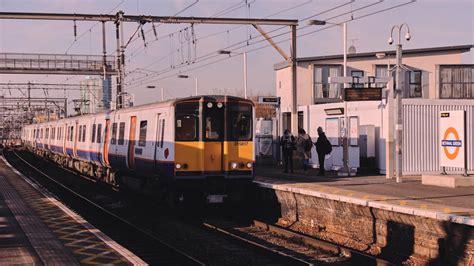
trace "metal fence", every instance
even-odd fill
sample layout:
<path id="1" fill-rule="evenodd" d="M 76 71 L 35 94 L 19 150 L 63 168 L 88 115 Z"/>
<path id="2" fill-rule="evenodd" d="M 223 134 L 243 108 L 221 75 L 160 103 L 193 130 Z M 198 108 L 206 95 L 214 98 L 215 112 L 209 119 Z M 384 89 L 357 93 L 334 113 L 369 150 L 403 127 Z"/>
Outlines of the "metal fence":
<path id="1" fill-rule="evenodd" d="M 441 173 L 441 169 L 439 165 L 439 134 L 438 117 L 439 111 L 462 110 L 466 110 L 466 132 L 467 166 L 470 173 L 474 173 L 474 100 L 452 100 L 403 99 L 403 174 Z M 462 173 L 464 169 L 458 168 L 447 168 L 448 173 Z"/>

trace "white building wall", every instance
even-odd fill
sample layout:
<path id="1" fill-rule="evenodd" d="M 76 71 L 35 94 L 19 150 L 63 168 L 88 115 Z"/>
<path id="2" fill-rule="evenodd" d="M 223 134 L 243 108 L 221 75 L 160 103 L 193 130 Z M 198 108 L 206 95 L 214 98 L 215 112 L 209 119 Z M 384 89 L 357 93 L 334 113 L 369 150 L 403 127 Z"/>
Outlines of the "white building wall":
<path id="1" fill-rule="evenodd" d="M 448 64 L 462 64 L 462 54 L 453 52 L 444 54 L 431 54 L 415 55 L 411 54 L 403 56 L 403 63 L 413 69 L 422 71 L 422 76 L 423 98 L 428 99 L 435 99 L 439 98 L 439 90 L 437 69 L 439 65 Z M 313 65 L 342 64 L 342 59 L 333 59 L 329 60 L 321 60 L 310 62 L 298 62 L 297 83 L 298 105 L 308 105 L 313 104 Z M 374 58 L 352 58 L 348 60 L 348 75 L 350 75 L 352 70 L 363 70 L 365 76 L 375 76 L 376 65 L 396 64 L 396 60 L 393 56 L 387 58 L 379 59 L 374 56 Z M 276 70 L 276 94 L 281 97 L 282 103 L 282 111 L 289 110 L 284 108 L 290 108 L 291 104 L 291 68 L 287 67 L 282 69 Z M 279 87 L 280 81 L 282 86 Z"/>

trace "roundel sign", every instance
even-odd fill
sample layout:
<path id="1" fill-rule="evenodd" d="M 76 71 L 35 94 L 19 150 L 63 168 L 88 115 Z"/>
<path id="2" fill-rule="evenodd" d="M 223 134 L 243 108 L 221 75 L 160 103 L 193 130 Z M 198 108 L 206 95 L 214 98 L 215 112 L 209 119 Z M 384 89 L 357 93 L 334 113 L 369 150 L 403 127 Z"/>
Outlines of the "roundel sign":
<path id="1" fill-rule="evenodd" d="M 439 114 L 439 132 L 440 144 L 439 148 L 440 160 L 440 166 L 445 167 L 458 167 L 462 168 L 465 167 L 465 112 L 461 110 L 459 111 L 441 111 Z"/>

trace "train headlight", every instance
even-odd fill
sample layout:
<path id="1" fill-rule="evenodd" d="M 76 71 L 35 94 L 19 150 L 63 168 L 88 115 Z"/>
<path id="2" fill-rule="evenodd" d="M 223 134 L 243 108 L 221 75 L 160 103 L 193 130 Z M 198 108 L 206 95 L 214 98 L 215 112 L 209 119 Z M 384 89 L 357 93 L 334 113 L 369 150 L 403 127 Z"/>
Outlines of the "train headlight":
<path id="1" fill-rule="evenodd" d="M 249 162 L 246 164 L 247 168 L 250 168 L 248 169 L 252 168 L 253 164 L 250 162 Z"/>
<path id="2" fill-rule="evenodd" d="M 175 166 L 175 168 L 179 170 L 179 168 L 180 170 L 182 166 L 181 165 L 181 164 L 177 163 Z"/>
<path id="3" fill-rule="evenodd" d="M 208 102 L 207 105 L 208 108 L 212 108 L 213 106 L 214 105 L 210 102 Z"/>
<path id="4" fill-rule="evenodd" d="M 218 104 L 217 102 L 217 107 L 220 108 L 224 107 L 223 106 L 223 105 L 220 101 Z"/>
<path id="5" fill-rule="evenodd" d="M 230 163 L 231 169 L 237 169 L 238 164 L 235 162 L 232 162 L 231 165 Z"/>

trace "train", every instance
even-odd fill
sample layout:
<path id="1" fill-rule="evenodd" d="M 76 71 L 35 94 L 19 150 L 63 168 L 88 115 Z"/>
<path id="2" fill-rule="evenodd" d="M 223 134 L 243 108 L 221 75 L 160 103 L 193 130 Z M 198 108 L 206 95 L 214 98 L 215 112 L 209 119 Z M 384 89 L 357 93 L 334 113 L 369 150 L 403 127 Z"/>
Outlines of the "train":
<path id="1" fill-rule="evenodd" d="M 204 198 L 208 202 L 238 201 L 244 198 L 254 177 L 255 156 L 254 151 L 254 125 L 255 109 L 252 101 L 234 96 L 206 95 L 171 100 L 105 112 L 78 116 L 23 126 L 21 134 L 22 144 L 29 150 L 40 156 L 51 160 L 63 167 L 71 169 L 83 175 L 97 179 L 116 187 L 125 187 L 147 194 L 168 194 L 175 200 L 195 200 Z"/>

